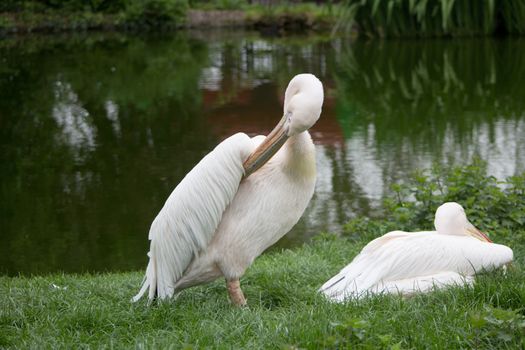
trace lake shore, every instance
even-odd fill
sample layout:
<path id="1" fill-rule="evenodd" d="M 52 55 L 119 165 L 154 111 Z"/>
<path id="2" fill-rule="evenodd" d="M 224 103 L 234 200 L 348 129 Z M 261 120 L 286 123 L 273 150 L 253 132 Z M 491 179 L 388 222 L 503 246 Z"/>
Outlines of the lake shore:
<path id="1" fill-rule="evenodd" d="M 171 20 L 145 19 L 129 20 L 124 14 L 110 14 L 86 12 L 60 12 L 62 11 L 40 13 L 36 12 L 8 12 L 0 13 L 0 35 L 6 35 L 32 33 L 49 33 L 95 31 L 122 31 L 141 32 L 154 30 L 159 31 L 168 31 L 188 29 L 201 29 L 234 28 L 253 30 L 253 29 L 276 34 L 287 32 L 322 31 L 329 31 L 335 25 L 337 18 L 336 13 L 324 9 L 310 6 L 306 8 L 287 7 L 274 11 L 265 11 L 255 8 L 244 10 L 188 9 L 183 19 Z"/>
<path id="2" fill-rule="evenodd" d="M 6 0 L 0 7 L 0 34 L 97 30 L 123 30 L 127 31 L 168 30 L 187 28 L 215 28 L 220 27 L 256 29 L 273 34 L 282 34 L 289 31 L 339 30 L 369 37 L 448 37 L 505 36 L 521 36 L 525 34 L 525 8 L 519 0 L 511 0 L 497 3 L 489 2 L 457 3 L 440 0 L 430 4 L 377 2 L 369 0 L 340 3 L 285 3 L 275 2 L 215 1 L 191 2 L 184 0 L 149 0 L 138 2 L 122 2 L 111 0 L 92 1 L 72 0 L 68 2 L 40 2 L 33 0 Z"/>

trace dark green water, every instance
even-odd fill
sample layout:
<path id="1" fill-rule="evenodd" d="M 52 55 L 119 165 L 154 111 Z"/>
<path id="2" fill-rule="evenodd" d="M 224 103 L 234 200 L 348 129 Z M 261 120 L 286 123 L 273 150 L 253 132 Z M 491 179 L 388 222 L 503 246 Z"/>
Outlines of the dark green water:
<path id="1" fill-rule="evenodd" d="M 11 275 L 65 271 L 70 272 L 145 269 L 149 225 L 174 187 L 195 164 L 221 140 L 239 130 L 253 135 L 268 132 L 280 118 L 283 91 L 292 75 L 306 71 L 317 74 L 325 84 L 326 98 L 322 118 L 311 131 L 318 147 L 318 181 L 316 193 L 302 221 L 278 245 L 294 246 L 323 230 L 336 230 L 353 215 L 374 213 L 393 182 L 398 181 L 417 168 L 427 168 L 433 163 L 464 164 L 477 154 L 488 161 L 490 174 L 503 178 L 525 170 L 525 40 L 491 41 L 487 40 L 358 42 L 322 37 L 263 38 L 253 33 L 192 33 L 163 36 L 132 37 L 115 34 L 59 37 L 25 37 L 0 41 L 0 230 L 0 272 Z"/>

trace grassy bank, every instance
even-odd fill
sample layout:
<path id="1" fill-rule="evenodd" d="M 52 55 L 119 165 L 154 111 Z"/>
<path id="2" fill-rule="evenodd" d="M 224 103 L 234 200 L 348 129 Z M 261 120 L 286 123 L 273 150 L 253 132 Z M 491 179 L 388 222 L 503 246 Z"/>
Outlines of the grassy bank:
<path id="1" fill-rule="evenodd" d="M 204 347 L 237 348 L 380 348 L 390 349 L 411 348 L 513 348 L 525 346 L 525 273 L 523 269 L 525 246 L 525 176 L 515 177 L 502 184 L 487 176 L 482 162 L 466 167 L 444 171 L 439 169 L 415 175 L 409 183 L 394 186 L 394 196 L 385 203 L 386 220 L 356 219 L 346 225 L 341 237 L 324 234 L 300 248 L 267 254 L 257 260 L 241 281 L 250 306 L 242 309 L 230 307 L 223 281 L 185 291 L 176 300 L 147 307 L 144 301 L 132 305 L 128 300 L 137 291 L 143 273 L 122 273 L 95 275 L 53 275 L 42 277 L 0 278 L 0 347 L 98 347 L 199 348 Z M 316 289 L 347 262 L 372 238 L 393 227 L 418 229 L 431 228 L 430 217 L 437 201 L 455 199 L 466 206 L 469 217 L 474 224 L 486 230 L 494 241 L 512 246 L 516 262 L 506 275 L 499 271 L 481 275 L 473 287 L 449 289 L 412 297 L 380 296 L 339 305 L 329 303 L 316 293 Z"/>

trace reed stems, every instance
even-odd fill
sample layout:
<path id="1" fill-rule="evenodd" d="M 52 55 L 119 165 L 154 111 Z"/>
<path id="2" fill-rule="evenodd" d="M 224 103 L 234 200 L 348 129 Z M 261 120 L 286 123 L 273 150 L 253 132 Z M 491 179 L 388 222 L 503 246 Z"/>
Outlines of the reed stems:
<path id="1" fill-rule="evenodd" d="M 392 37 L 410 36 L 414 37 L 447 36 L 511 35 L 525 34 L 525 3 L 521 0 L 347 0 L 347 7 L 352 10 L 341 15 L 339 28 L 348 27 L 348 23 L 356 23 L 361 34 L 369 36 Z"/>

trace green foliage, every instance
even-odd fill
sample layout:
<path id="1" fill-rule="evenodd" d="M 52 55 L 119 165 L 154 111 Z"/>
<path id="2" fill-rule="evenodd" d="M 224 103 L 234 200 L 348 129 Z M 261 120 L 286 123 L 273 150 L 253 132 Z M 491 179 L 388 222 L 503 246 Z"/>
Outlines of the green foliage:
<path id="1" fill-rule="evenodd" d="M 411 231 L 431 229 L 435 212 L 438 206 L 445 202 L 454 201 L 459 203 L 465 208 L 467 215 L 472 222 L 483 230 L 497 233 L 500 238 L 525 240 L 525 195 L 525 174 L 510 177 L 505 181 L 499 181 L 494 177 L 486 175 L 486 163 L 476 158 L 471 164 L 462 167 L 458 166 L 447 169 L 436 166 L 429 170 L 416 172 L 405 183 L 392 185 L 392 195 L 384 200 L 384 204 L 389 220 L 372 220 L 359 218 L 348 223 L 345 227 L 345 231 L 349 234 L 364 232 L 377 236 L 391 230 L 398 229 Z"/>
<path id="2" fill-rule="evenodd" d="M 518 0 L 506 0 L 504 1 L 499 1 L 501 4 L 500 14 L 502 23 L 505 27 L 505 31 L 510 34 L 518 34 L 522 35 L 525 34 L 525 2 Z"/>
<path id="3" fill-rule="evenodd" d="M 64 30 L 122 26 L 126 27 L 130 25 L 142 27 L 157 27 L 169 25 L 177 25 L 184 22 L 188 5 L 188 0 L 9 0 L 4 3 L 0 3 L 0 11 L 17 12 L 17 22 L 8 22 L 3 25 L 6 29 L 19 27 L 23 30 L 31 31 L 35 29 L 41 29 Z"/>
<path id="4" fill-rule="evenodd" d="M 504 342 L 511 342 L 516 334 L 520 334 L 525 335 L 525 317 L 519 312 L 522 310 L 507 310 L 486 305 L 483 309 L 470 312 L 470 324 L 475 332 L 470 337 L 473 344 L 477 349 L 482 344 L 488 348 L 496 346 L 497 343 Z"/>
<path id="5" fill-rule="evenodd" d="M 240 10 L 245 9 L 248 5 L 248 0 L 217 0 L 213 1 L 203 0 L 189 0 L 189 4 L 191 8 L 207 10 Z"/>
<path id="6" fill-rule="evenodd" d="M 0 12 L 9 11 L 16 11 L 20 10 L 21 6 L 22 6 L 22 2 L 18 0 L 5 0 L 0 2 Z"/>
<path id="7" fill-rule="evenodd" d="M 9 28 L 13 25 L 13 21 L 10 18 L 6 17 L 0 17 L 0 31 L 5 28 Z"/>
<path id="8" fill-rule="evenodd" d="M 387 202 L 387 206 L 396 216 L 399 211 L 409 209 L 412 214 L 406 221 L 413 225 L 420 226 L 426 222 L 431 222 L 435 210 L 441 203 L 449 201 L 456 201 L 464 206 L 468 215 L 472 220 L 489 229 L 501 229 L 516 230 L 522 228 L 525 222 L 525 204 L 522 199 L 525 175 L 512 177 L 505 181 L 500 182 L 492 176 L 486 176 L 486 163 L 476 159 L 472 164 L 462 167 L 454 167 L 450 169 L 433 168 L 430 172 L 422 172 L 414 176 L 412 183 L 401 185 L 399 189 L 395 189 L 397 200 Z M 409 196 L 413 196 L 416 201 L 411 201 Z"/>
<path id="9" fill-rule="evenodd" d="M 336 25 L 339 9 L 344 10 L 346 9 L 342 6 L 332 4 L 325 6 L 321 6 L 311 3 L 283 3 L 269 6 L 253 5 L 245 8 L 247 23 L 253 23 L 257 26 L 277 26 L 286 28 L 305 29 L 303 28 L 328 29 Z"/>
<path id="10" fill-rule="evenodd" d="M 180 23 L 184 21 L 187 8 L 210 10 L 244 10 L 249 24 L 261 22 L 265 25 L 270 24 L 285 27 L 290 25 L 302 28 L 306 25 L 313 28 L 349 31 L 354 28 L 353 24 L 357 23 L 360 32 L 369 36 L 443 36 L 509 34 L 525 34 L 525 3 L 521 0 L 482 1 L 474 0 L 348 0 L 342 3 L 334 3 L 330 1 L 320 6 L 311 2 L 271 2 L 267 5 L 254 4 L 245 0 L 55 0 L 2 0 L 0 4 L 0 12 L 57 13 L 85 12 L 117 15 L 120 20 L 128 23 L 159 26 L 168 23 Z"/>
<path id="11" fill-rule="evenodd" d="M 351 11 L 342 15 L 341 22 L 346 23 L 354 21 L 358 24 L 360 31 L 372 36 L 434 36 L 483 35 L 493 34 L 496 32 L 510 34 L 523 34 L 525 29 L 525 4 L 519 0 L 498 1 L 492 0 L 483 1 L 475 0 L 413 0 L 409 1 L 389 0 L 349 0 L 345 3 Z"/>
<path id="12" fill-rule="evenodd" d="M 89 9 L 93 12 L 116 13 L 125 9 L 128 2 L 129 4 L 129 0 L 87 0 L 89 5 Z"/>
<path id="13" fill-rule="evenodd" d="M 0 4 L 0 11 L 26 11 L 37 12 L 55 11 L 59 10 L 73 12 L 85 11 L 96 12 L 113 13 L 124 9 L 126 0 L 3 0 Z"/>
<path id="14" fill-rule="evenodd" d="M 135 1 L 129 1 L 126 7 L 123 17 L 125 22 L 130 23 L 152 26 L 157 26 L 165 24 L 179 24 L 184 21 L 188 5 L 187 0 L 137 0 Z"/>

